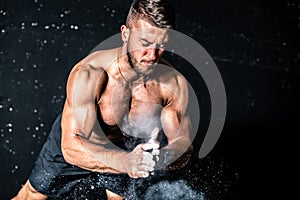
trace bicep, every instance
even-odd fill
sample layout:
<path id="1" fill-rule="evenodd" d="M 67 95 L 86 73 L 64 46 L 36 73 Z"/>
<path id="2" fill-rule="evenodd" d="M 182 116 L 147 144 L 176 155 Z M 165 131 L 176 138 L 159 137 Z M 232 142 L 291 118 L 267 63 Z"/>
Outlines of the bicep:
<path id="1" fill-rule="evenodd" d="M 79 115 L 80 113 L 84 111 L 88 108 L 92 108 L 94 104 L 95 99 L 95 95 L 94 91 L 96 86 L 91 79 L 91 74 L 92 73 L 87 70 L 82 70 L 78 71 L 72 83 L 72 86 L 70 91 L 71 95 L 70 95 L 73 107 L 73 111 L 77 114 Z"/>
<path id="2" fill-rule="evenodd" d="M 165 108 L 162 110 L 161 117 L 161 121 L 163 130 L 168 140 L 169 144 L 173 143 L 179 140 L 189 142 L 190 136 L 190 124 L 188 116 L 184 113 L 182 113 L 171 108 Z"/>
<path id="3" fill-rule="evenodd" d="M 189 118 L 187 114 L 188 96 L 188 88 L 185 79 L 180 75 L 173 84 L 165 89 L 165 93 L 168 97 L 166 102 L 167 102 L 162 111 L 161 116 L 161 120 L 162 126 L 167 137 L 169 142 L 173 142 L 178 139 L 185 140 L 189 140 L 190 128 L 190 123 Z M 172 85 L 173 88 L 171 92 Z"/>
<path id="4" fill-rule="evenodd" d="M 95 101 L 96 103 L 96 96 L 95 92 L 97 87 L 98 79 L 95 75 L 91 70 L 81 69 L 76 72 L 73 79 L 69 82 L 70 87 L 67 94 L 68 102 L 72 102 L 70 104 L 73 115 L 72 117 L 76 127 L 77 134 L 85 138 L 89 138 L 94 126 L 97 119 L 96 106 Z"/>

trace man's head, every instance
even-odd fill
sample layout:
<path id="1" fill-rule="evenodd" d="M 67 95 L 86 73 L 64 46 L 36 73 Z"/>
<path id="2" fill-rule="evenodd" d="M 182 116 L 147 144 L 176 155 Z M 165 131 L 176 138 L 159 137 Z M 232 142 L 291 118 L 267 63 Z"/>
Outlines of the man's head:
<path id="1" fill-rule="evenodd" d="M 165 48 L 165 46 L 169 39 L 168 34 L 168 29 L 175 28 L 174 13 L 170 8 L 166 0 L 135 0 L 131 6 L 127 19 L 126 24 L 121 27 L 122 35 L 122 39 L 127 51 L 129 64 L 131 65 L 134 70 L 141 74 L 148 75 L 153 72 L 153 67 L 157 64 L 163 53 Z"/>
<path id="2" fill-rule="evenodd" d="M 169 4 L 167 0 L 134 0 L 134 1 L 131 6 L 127 17 L 126 24 L 129 28 L 133 27 L 137 21 L 141 19 L 151 24 L 156 27 L 161 28 L 170 29 L 174 29 L 175 27 L 175 15 Z"/>

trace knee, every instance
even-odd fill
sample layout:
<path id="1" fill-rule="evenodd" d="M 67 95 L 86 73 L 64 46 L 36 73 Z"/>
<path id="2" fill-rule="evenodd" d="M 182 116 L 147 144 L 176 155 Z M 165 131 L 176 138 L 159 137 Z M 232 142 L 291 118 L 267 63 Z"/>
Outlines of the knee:
<path id="1" fill-rule="evenodd" d="M 38 192 L 38 191 L 33 188 L 28 179 L 27 181 L 24 186 L 23 186 L 19 192 L 12 200 L 43 200 L 47 199 L 47 196 Z"/>
<path id="2" fill-rule="evenodd" d="M 106 190 L 107 198 L 109 200 L 124 200 L 124 198 L 123 197 L 108 190 Z"/>

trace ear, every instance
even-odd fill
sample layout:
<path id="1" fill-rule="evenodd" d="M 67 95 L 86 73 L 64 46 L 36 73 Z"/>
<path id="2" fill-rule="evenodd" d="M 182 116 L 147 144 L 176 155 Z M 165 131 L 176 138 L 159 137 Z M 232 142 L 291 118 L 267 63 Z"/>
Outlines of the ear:
<path id="1" fill-rule="evenodd" d="M 121 33 L 122 39 L 123 42 L 127 42 L 129 37 L 129 29 L 126 25 L 122 25 L 120 29 L 121 29 Z"/>

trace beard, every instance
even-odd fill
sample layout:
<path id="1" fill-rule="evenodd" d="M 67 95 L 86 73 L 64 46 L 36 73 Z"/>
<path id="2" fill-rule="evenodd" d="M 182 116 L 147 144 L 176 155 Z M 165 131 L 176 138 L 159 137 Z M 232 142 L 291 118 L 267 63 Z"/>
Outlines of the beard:
<path id="1" fill-rule="evenodd" d="M 146 66 L 148 67 L 142 65 L 142 64 L 138 62 L 136 58 L 135 58 L 133 53 L 129 51 L 127 51 L 127 55 L 128 61 L 132 69 L 137 73 L 144 76 L 148 76 L 153 73 L 154 69 L 158 62 L 157 61 L 153 62 L 154 63 L 150 66 Z M 141 62 L 148 62 L 145 60 L 141 60 Z"/>

